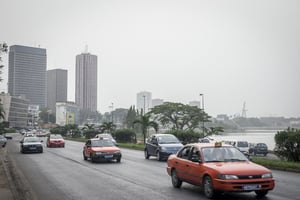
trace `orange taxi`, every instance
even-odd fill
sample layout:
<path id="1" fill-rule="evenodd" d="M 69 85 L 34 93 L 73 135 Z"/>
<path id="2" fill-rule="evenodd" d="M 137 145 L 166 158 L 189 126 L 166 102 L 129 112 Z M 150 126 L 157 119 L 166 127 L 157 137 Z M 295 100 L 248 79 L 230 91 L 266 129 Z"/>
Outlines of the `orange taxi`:
<path id="1" fill-rule="evenodd" d="M 83 148 L 83 157 L 86 161 L 89 157 L 92 162 L 99 161 L 107 161 L 116 160 L 116 162 L 121 162 L 121 157 L 122 157 L 120 149 L 116 146 L 114 144 L 110 139 L 101 137 L 99 138 L 94 138 L 87 140 Z"/>
<path id="2" fill-rule="evenodd" d="M 181 188 L 182 182 L 186 182 L 195 185 L 203 186 L 204 195 L 208 198 L 213 198 L 217 193 L 232 192 L 251 192 L 253 191 L 260 197 L 267 195 L 268 191 L 273 189 L 275 185 L 274 179 L 270 170 L 264 167 L 250 161 L 236 148 L 230 145 L 224 145 L 220 142 L 214 143 L 200 143 L 188 144 L 179 150 L 176 155 L 172 155 L 168 158 L 167 165 L 167 172 L 171 177 L 172 185 L 176 188 Z"/>

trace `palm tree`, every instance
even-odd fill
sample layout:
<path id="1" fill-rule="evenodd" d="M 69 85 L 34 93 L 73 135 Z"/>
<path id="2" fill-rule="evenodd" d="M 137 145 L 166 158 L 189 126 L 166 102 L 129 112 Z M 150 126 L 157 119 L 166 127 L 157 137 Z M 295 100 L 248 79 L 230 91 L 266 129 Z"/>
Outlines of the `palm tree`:
<path id="1" fill-rule="evenodd" d="M 147 130 L 149 127 L 153 127 L 157 133 L 158 129 L 158 123 L 154 122 L 156 121 L 151 121 L 150 119 L 150 115 L 144 115 L 139 119 L 137 119 L 133 121 L 133 124 L 140 124 L 142 127 L 142 132 L 144 139 L 144 144 L 146 140 L 146 136 Z"/>
<path id="2" fill-rule="evenodd" d="M 214 134 L 217 135 L 221 132 L 225 132 L 224 131 L 223 127 L 208 127 L 210 128 L 206 131 L 208 137 L 209 136 Z"/>
<path id="3" fill-rule="evenodd" d="M 116 127 L 116 125 L 112 122 L 105 122 L 100 126 L 101 132 L 106 132 L 107 130 L 108 133 L 112 133 L 113 131 Z"/>

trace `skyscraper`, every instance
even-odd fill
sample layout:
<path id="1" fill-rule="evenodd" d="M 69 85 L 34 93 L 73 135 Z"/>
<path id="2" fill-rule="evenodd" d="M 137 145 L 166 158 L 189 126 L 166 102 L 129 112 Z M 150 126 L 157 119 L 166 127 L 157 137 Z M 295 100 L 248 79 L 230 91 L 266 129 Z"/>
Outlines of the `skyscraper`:
<path id="1" fill-rule="evenodd" d="M 138 109 L 141 114 L 143 110 L 143 114 L 147 113 L 149 110 L 150 112 L 150 108 L 152 108 L 152 96 L 151 92 L 147 92 L 145 91 L 137 93 L 137 111 Z"/>
<path id="2" fill-rule="evenodd" d="M 8 80 L 8 91 L 10 95 L 15 96 L 23 96 L 28 99 L 30 104 L 39 105 L 40 107 L 44 107 L 47 105 L 46 88 L 46 76 L 47 60 L 46 49 L 31 47 L 16 45 L 10 47 L 9 52 L 9 57 Z"/>
<path id="3" fill-rule="evenodd" d="M 67 100 L 67 87 L 68 77 L 67 70 L 61 69 L 54 69 L 52 70 L 48 70 L 47 73 L 47 106 L 53 113 L 56 112 L 56 102 L 66 102 Z"/>
<path id="4" fill-rule="evenodd" d="M 76 56 L 76 79 L 75 100 L 76 104 L 78 105 L 80 109 L 84 110 L 93 111 L 91 112 L 97 111 L 97 56 L 89 53 L 83 53 L 81 54 Z"/>

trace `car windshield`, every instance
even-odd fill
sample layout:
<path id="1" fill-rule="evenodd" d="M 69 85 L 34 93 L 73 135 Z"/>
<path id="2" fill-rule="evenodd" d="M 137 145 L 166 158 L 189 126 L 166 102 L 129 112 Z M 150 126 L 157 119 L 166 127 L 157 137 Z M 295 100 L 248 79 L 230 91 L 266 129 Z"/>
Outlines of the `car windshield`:
<path id="1" fill-rule="evenodd" d="M 24 143 L 25 143 L 28 142 L 26 143 L 33 142 L 40 142 L 39 138 L 35 137 L 25 137 L 24 139 Z"/>
<path id="2" fill-rule="evenodd" d="M 107 140 L 108 139 L 104 140 L 92 140 L 91 142 L 91 146 L 94 147 L 109 147 L 114 146 L 114 145 L 111 140 Z"/>
<path id="3" fill-rule="evenodd" d="M 230 162 L 245 161 L 249 160 L 243 155 L 245 154 L 242 153 L 237 149 L 233 147 L 206 147 L 202 148 L 203 157 L 205 162 Z"/>
<path id="4" fill-rule="evenodd" d="M 102 137 L 103 138 L 107 138 L 112 139 L 112 136 L 109 134 L 100 134 L 99 133 L 98 138 Z"/>
<path id="5" fill-rule="evenodd" d="M 62 136 L 60 135 L 50 135 L 50 139 L 62 139 Z"/>
<path id="6" fill-rule="evenodd" d="M 163 135 L 165 136 L 160 136 L 156 137 L 158 138 L 158 143 L 161 144 L 165 144 L 176 143 L 180 143 L 180 141 L 173 135 Z"/>

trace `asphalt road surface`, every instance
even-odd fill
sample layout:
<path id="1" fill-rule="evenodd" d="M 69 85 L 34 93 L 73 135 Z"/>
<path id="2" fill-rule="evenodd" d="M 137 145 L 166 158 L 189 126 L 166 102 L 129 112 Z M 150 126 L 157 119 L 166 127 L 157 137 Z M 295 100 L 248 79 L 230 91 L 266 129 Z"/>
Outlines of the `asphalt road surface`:
<path id="1" fill-rule="evenodd" d="M 176 189 L 172 187 L 171 180 L 166 171 L 166 162 L 158 162 L 153 156 L 148 160 L 145 159 L 142 151 L 126 149 L 121 149 L 123 157 L 120 163 L 92 163 L 89 161 L 84 161 L 82 156 L 83 142 L 66 141 L 66 148 L 47 148 L 45 138 L 41 138 L 44 140 L 44 153 L 40 154 L 20 154 L 19 141 L 22 135 L 14 134 L 14 138 L 7 145 L 9 155 L 27 181 L 34 193 L 36 199 L 51 200 L 60 199 L 69 200 L 79 200 L 83 199 L 94 200 L 176 200 L 197 200 L 206 198 L 200 188 L 183 182 L 181 189 Z M 275 189 L 268 194 L 264 199 L 269 200 L 300 200 L 300 173 L 285 172 L 273 170 L 273 174 L 276 180 L 276 184 Z M 249 193 L 237 193 L 225 194 L 217 198 L 224 200 L 252 200 L 256 199 L 255 192 Z"/>

